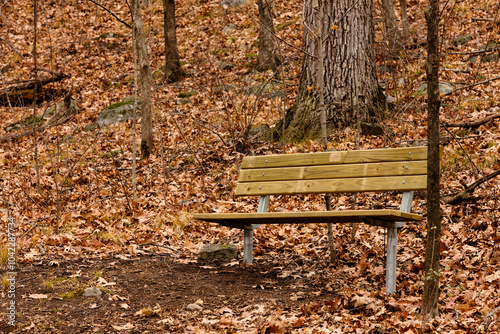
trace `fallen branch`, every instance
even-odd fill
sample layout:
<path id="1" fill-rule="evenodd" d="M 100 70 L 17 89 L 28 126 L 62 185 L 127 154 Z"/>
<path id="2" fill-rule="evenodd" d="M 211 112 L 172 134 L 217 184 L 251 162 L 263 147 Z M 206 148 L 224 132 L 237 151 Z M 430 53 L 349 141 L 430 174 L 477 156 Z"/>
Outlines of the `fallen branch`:
<path id="1" fill-rule="evenodd" d="M 36 86 L 39 90 L 43 86 L 50 83 L 57 82 L 69 77 L 71 77 L 61 72 L 57 72 L 45 69 L 39 69 L 42 71 L 47 72 L 51 74 L 51 76 L 40 79 L 34 80 L 30 80 L 11 82 L 7 82 L 4 84 L 4 88 L 3 92 L 0 92 L 0 103 L 6 103 L 10 100 L 11 102 L 17 100 L 21 98 L 24 99 L 29 100 L 33 99 L 33 90 Z"/>
<path id="2" fill-rule="evenodd" d="M 459 87 L 454 89 L 454 93 L 456 91 L 465 89 L 470 88 L 475 86 L 484 84 L 488 83 L 492 81 L 496 81 L 496 80 L 500 79 L 500 76 L 494 78 L 486 80 L 476 83 L 464 86 Z"/>
<path id="3" fill-rule="evenodd" d="M 444 54 L 442 54 L 442 56 L 451 55 L 474 55 L 486 53 L 494 51 L 493 49 L 487 48 L 488 49 L 474 51 L 462 52 L 448 52 Z"/>
<path id="4" fill-rule="evenodd" d="M 486 123 L 497 118 L 500 118 L 500 112 L 486 117 L 482 119 L 475 121 L 456 122 L 454 123 L 443 123 L 444 126 L 449 127 L 476 127 Z"/>
<path id="5" fill-rule="evenodd" d="M 497 313 L 500 311 L 500 306 L 498 307 L 497 307 L 484 316 L 482 320 L 482 324 L 485 325 L 485 328 L 488 328 L 492 321 L 492 317 Z"/>
<path id="6" fill-rule="evenodd" d="M 471 198 L 474 191 L 477 187 L 483 183 L 488 181 L 493 178 L 499 175 L 500 175 L 500 170 L 497 170 L 481 178 L 467 187 L 465 190 L 457 194 L 452 196 L 448 196 L 443 199 L 444 202 L 448 204 L 458 204 Z"/>
<path id="7" fill-rule="evenodd" d="M 8 45 L 23 59 L 24 59 L 24 57 L 21 52 L 16 49 L 11 43 L 3 38 L 0 37 L 0 41 L 2 41 Z"/>
<path id="8" fill-rule="evenodd" d="M 131 29 L 132 28 L 129 24 L 122 20 L 115 14 L 110 10 L 102 5 L 93 0 L 88 0 L 91 2 L 100 7 L 112 15 L 113 17 L 126 26 Z"/>
<path id="9" fill-rule="evenodd" d="M 499 23 L 499 21 L 493 18 L 485 18 L 473 17 L 472 20 L 475 21 L 493 22 Z"/>

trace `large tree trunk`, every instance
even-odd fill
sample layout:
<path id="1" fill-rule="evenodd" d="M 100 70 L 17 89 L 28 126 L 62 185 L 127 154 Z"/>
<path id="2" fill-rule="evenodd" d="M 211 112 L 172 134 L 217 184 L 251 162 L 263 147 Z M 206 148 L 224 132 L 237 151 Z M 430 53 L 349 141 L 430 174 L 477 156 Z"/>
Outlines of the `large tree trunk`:
<path id="1" fill-rule="evenodd" d="M 164 79 L 168 82 L 174 82 L 179 80 L 185 75 L 181 67 L 179 54 L 177 44 L 175 18 L 175 0 L 163 0 L 164 14 L 164 33 L 165 55 L 165 64 Z"/>
<path id="2" fill-rule="evenodd" d="M 321 2 L 324 60 L 322 81 L 324 93 L 324 101 L 327 112 L 327 119 L 329 127 L 341 128 L 356 122 L 356 116 L 372 119 L 379 119 L 383 116 L 374 112 L 384 105 L 384 97 L 377 82 L 376 71 L 374 60 L 374 34 L 371 1 L 345 0 L 327 0 Z M 285 126 L 287 139 L 297 140 L 319 135 L 320 121 L 318 106 L 318 70 L 316 53 L 317 47 L 317 40 L 314 35 L 315 22 L 313 12 L 312 0 L 305 0 L 304 7 L 304 22 L 305 26 L 303 47 L 305 51 L 300 82 L 299 92 L 295 103 L 288 112 L 283 123 L 277 127 Z"/>
<path id="3" fill-rule="evenodd" d="M 133 32 L 135 35 L 135 40 L 139 66 L 139 72 L 141 80 L 141 158 L 143 159 L 148 158 L 153 149 L 152 109 L 151 95 L 152 77 L 148 56 L 147 46 L 145 33 L 142 19 L 142 15 L 139 0 L 132 0 L 131 4 L 133 20 Z"/>
<path id="4" fill-rule="evenodd" d="M 439 63 L 440 59 L 439 50 L 439 0 L 430 0 L 425 14 L 428 28 L 427 41 L 428 56 L 427 57 L 426 69 L 428 86 L 428 165 L 427 198 L 427 239 L 425 257 L 425 272 L 423 297 L 422 306 L 422 313 L 426 319 L 436 317 L 438 313 L 439 286 L 440 270 L 439 262 L 440 256 L 441 215 L 440 210 L 440 162 L 439 135 L 439 113 L 440 107 L 439 84 Z"/>
<path id="5" fill-rule="evenodd" d="M 259 52 L 257 60 L 257 70 L 261 71 L 270 70 L 268 69 L 276 70 L 277 66 L 273 36 L 275 32 L 272 15 L 272 8 L 273 0 L 258 0 L 260 33 L 259 36 Z"/>

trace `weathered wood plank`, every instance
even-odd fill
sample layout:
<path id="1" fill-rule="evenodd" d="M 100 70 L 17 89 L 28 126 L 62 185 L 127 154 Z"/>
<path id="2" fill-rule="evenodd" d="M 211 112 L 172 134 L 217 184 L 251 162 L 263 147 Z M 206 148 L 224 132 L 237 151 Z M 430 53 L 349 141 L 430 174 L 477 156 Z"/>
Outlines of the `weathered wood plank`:
<path id="1" fill-rule="evenodd" d="M 305 223 L 348 223 L 352 222 L 365 223 L 369 221 L 374 225 L 387 226 L 389 222 L 408 221 L 419 221 L 423 219 L 421 215 L 403 212 L 396 210 L 346 210 L 342 211 L 320 211 L 298 212 L 274 212 L 252 213 L 234 213 L 212 214 L 194 214 L 193 218 L 199 220 L 218 223 L 235 227 L 240 225 L 242 229 L 245 225 L 250 225 L 254 223 L 265 224 Z"/>
<path id="2" fill-rule="evenodd" d="M 295 180 L 324 179 L 333 178 L 345 178 L 368 177 L 387 176 L 410 175 L 423 175 L 427 174 L 427 163 L 424 159 L 417 161 L 394 162 L 376 163 L 354 164 L 312 166 L 252 169 L 242 169 L 239 176 L 238 182 L 272 181 Z"/>
<path id="3" fill-rule="evenodd" d="M 427 179 L 427 175 L 419 175 L 415 176 L 378 177 L 364 178 L 325 179 L 310 180 L 256 182 L 248 183 L 238 183 L 235 192 L 235 196 L 253 196 L 276 195 L 309 194 L 328 193 L 351 192 L 369 192 L 392 191 L 399 191 L 422 190 L 426 189 Z"/>
<path id="4" fill-rule="evenodd" d="M 242 162 L 241 169 L 253 168 L 284 167 L 297 166 L 326 165 L 345 164 L 371 162 L 384 162 L 399 161 L 422 160 L 427 159 L 427 147 L 413 147 L 409 148 L 378 149 L 368 150 L 342 151 L 311 153 L 260 156 L 254 157 L 245 157 Z"/>

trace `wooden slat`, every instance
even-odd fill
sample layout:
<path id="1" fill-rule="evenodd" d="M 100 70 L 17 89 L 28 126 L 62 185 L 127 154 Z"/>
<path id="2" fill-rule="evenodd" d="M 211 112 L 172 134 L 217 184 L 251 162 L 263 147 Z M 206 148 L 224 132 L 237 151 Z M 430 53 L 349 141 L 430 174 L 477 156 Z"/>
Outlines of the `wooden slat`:
<path id="1" fill-rule="evenodd" d="M 242 169 L 240 173 L 238 182 L 251 182 L 297 180 L 340 178 L 370 177 L 383 176 L 414 175 L 423 175 L 427 174 L 427 161 L 422 160 L 418 161 L 393 162 L 377 163 L 353 164 L 312 166 L 279 168 Z"/>
<path id="2" fill-rule="evenodd" d="M 423 160 L 427 159 L 427 147 L 412 147 L 410 148 L 376 149 L 370 150 L 343 151 L 312 153 L 261 156 L 253 157 L 245 157 L 242 162 L 241 169 L 254 168 L 281 167 L 300 166 L 323 165 L 345 164 L 369 162 L 387 162 L 396 161 Z"/>
<path id="3" fill-rule="evenodd" d="M 399 191 L 422 190 L 426 189 L 427 183 L 427 176 L 423 175 L 419 176 L 374 177 L 368 178 L 321 179 L 313 180 L 257 182 L 247 183 L 238 183 L 235 192 L 235 196 L 253 196 L 276 195 L 308 194 L 321 193 L 355 192 L 388 191 Z"/>
<path id="4" fill-rule="evenodd" d="M 218 223 L 224 225 L 228 225 L 242 228 L 246 225 L 250 225 L 254 223 L 266 224 L 303 223 L 337 223 L 362 222 L 377 225 L 386 226 L 388 222 L 407 221 L 421 221 L 423 216 L 415 214 L 403 212 L 396 210 L 345 210 L 343 211 L 321 211 L 299 212 L 276 212 L 254 213 L 236 213 L 214 214 L 195 214 L 193 218 L 199 220 Z"/>

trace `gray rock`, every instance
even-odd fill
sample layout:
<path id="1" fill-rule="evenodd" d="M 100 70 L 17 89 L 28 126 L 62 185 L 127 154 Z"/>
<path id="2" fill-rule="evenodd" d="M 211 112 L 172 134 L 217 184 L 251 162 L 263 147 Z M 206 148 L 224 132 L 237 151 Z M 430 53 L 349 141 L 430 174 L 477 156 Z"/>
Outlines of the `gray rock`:
<path id="1" fill-rule="evenodd" d="M 85 288 L 83 295 L 85 297 L 100 297 L 102 294 L 102 292 L 99 288 L 95 287 L 91 287 L 86 289 Z"/>
<path id="2" fill-rule="evenodd" d="M 261 136 L 265 134 L 269 131 L 269 127 L 266 125 L 259 125 L 261 126 L 256 126 L 251 128 L 249 131 L 249 135 L 253 136 L 258 135 L 256 136 Z"/>
<path id="3" fill-rule="evenodd" d="M 50 106 L 52 107 L 47 108 L 42 116 L 45 120 L 51 119 L 50 118 L 55 115 L 56 107 L 54 106 Z M 69 108 L 70 108 L 74 109 L 69 113 L 79 113 L 80 109 L 77 105 L 76 101 L 73 99 L 71 99 Z M 64 102 L 60 102 L 62 103 L 57 104 L 57 111 L 61 111 L 64 107 Z"/>
<path id="4" fill-rule="evenodd" d="M 177 103 L 181 105 L 185 105 L 191 103 L 191 100 L 188 98 L 184 98 L 177 100 Z"/>
<path id="5" fill-rule="evenodd" d="M 7 132 L 13 131 L 17 130 L 21 128 L 25 128 L 32 127 L 34 122 L 36 127 L 37 126 L 41 126 L 45 123 L 45 119 L 41 116 L 40 115 L 36 115 L 36 116 L 31 115 L 20 121 L 16 122 L 8 125 L 3 128 Z"/>
<path id="6" fill-rule="evenodd" d="M 489 55 L 485 55 L 481 56 L 481 62 L 495 62 L 499 60 L 499 54 L 487 54 Z"/>
<path id="7" fill-rule="evenodd" d="M 439 92 L 445 95 L 447 95 L 451 94 L 454 90 L 454 85 L 450 83 L 443 82 L 439 82 Z M 422 85 L 418 87 L 414 94 L 414 95 L 418 96 L 422 96 L 427 94 L 427 83 L 423 83 Z"/>
<path id="8" fill-rule="evenodd" d="M 207 261 L 224 262 L 228 262 L 237 257 L 237 250 L 236 246 L 232 245 L 203 245 L 199 255 L 199 259 Z"/>
<path id="9" fill-rule="evenodd" d="M 203 309 L 203 307 L 198 304 L 195 303 L 187 305 L 186 309 L 190 311 L 202 311 Z"/>
<path id="10" fill-rule="evenodd" d="M 222 30 L 223 33 L 227 33 L 226 34 L 231 32 L 237 29 L 237 26 L 236 25 L 231 23 L 231 24 L 226 25 Z"/>
<path id="11" fill-rule="evenodd" d="M 458 36 L 452 39 L 451 44 L 455 46 L 463 45 L 467 43 L 473 39 L 473 34 L 468 34 L 464 35 Z"/>
<path id="12" fill-rule="evenodd" d="M 83 130 L 86 131 L 93 131 L 99 128 L 99 125 L 96 123 L 93 123 L 86 125 Z"/>
<path id="13" fill-rule="evenodd" d="M 221 61 L 217 61 L 219 62 L 216 62 L 216 65 L 220 68 L 218 69 L 225 70 L 230 70 L 235 66 L 232 64 Z"/>
<path id="14" fill-rule="evenodd" d="M 100 126 L 108 125 L 113 124 L 119 122 L 123 122 L 133 118 L 134 106 L 133 98 L 127 98 L 122 101 L 111 105 L 104 109 L 96 119 L 96 123 Z M 137 106 L 137 110 L 140 110 L 140 104 L 138 100 Z M 139 113 L 136 117 L 140 117 Z"/>
<path id="15" fill-rule="evenodd" d="M 185 91 L 187 92 L 182 92 L 178 93 L 178 98 L 188 98 L 197 94 L 199 92 L 195 91 Z"/>
<path id="16" fill-rule="evenodd" d="M 484 55 L 478 56 L 473 56 L 467 59 L 466 61 L 470 63 L 477 63 L 479 58 L 480 62 L 484 62 L 488 63 L 489 62 L 493 62 L 498 61 L 499 57 L 499 54 L 488 54 Z"/>
<path id="17" fill-rule="evenodd" d="M 239 7 L 249 2 L 247 1 L 249 0 L 222 0 L 221 4 L 223 8 L 224 7 Z"/>

